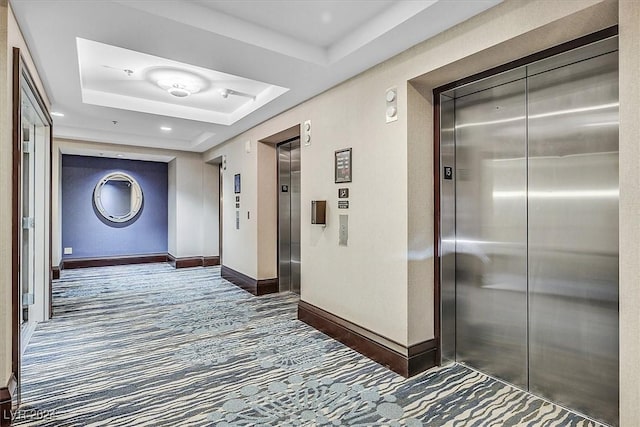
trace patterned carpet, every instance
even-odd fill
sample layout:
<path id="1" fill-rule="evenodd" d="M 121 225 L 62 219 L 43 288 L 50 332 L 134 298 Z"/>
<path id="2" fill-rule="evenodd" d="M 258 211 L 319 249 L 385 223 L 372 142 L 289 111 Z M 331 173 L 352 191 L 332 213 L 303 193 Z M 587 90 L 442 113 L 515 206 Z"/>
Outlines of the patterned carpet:
<path id="1" fill-rule="evenodd" d="M 220 268 L 175 269 L 163 263 L 138 266 L 111 267 L 62 271 L 62 278 L 53 284 L 55 319 L 38 325 L 23 360 L 22 407 L 17 414 L 16 425 L 61 426 L 340 426 L 592 426 L 596 425 L 565 410 L 458 365 L 436 369 L 407 380 L 373 362 L 310 327 L 296 320 L 297 295 L 289 293 L 254 297 L 220 278 Z"/>

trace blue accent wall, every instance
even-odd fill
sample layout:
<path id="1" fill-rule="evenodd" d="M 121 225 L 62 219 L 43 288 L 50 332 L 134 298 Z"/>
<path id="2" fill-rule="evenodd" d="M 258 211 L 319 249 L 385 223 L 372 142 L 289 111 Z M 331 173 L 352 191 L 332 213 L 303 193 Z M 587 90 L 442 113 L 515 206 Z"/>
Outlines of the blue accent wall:
<path id="1" fill-rule="evenodd" d="M 88 258 L 166 253 L 168 237 L 168 167 L 167 163 L 68 155 L 62 155 L 62 246 L 73 248 L 73 255 L 63 255 L 63 259 Z M 141 213 L 132 220 L 123 224 L 110 223 L 100 217 L 93 205 L 93 192 L 98 181 L 108 173 L 117 171 L 126 172 L 137 180 L 143 192 L 143 205 Z"/>

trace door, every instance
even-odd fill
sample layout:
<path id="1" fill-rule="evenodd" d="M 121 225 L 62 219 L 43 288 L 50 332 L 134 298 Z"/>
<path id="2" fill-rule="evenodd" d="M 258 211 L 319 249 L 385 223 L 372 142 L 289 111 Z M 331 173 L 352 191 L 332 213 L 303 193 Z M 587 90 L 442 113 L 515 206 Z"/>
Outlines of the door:
<path id="1" fill-rule="evenodd" d="M 531 76 L 528 80 L 529 140 L 528 166 L 529 176 L 529 245 L 530 391 L 605 420 L 617 420 L 618 396 L 618 97 L 618 56 L 616 51 Z"/>
<path id="2" fill-rule="evenodd" d="M 22 250 L 22 261 L 20 267 L 21 291 L 21 323 L 23 327 L 30 319 L 29 313 L 35 298 L 36 267 L 35 260 L 36 256 L 35 243 L 35 174 L 36 138 L 37 125 L 43 126 L 37 117 L 36 111 L 27 94 L 23 91 L 22 106 L 22 124 L 21 128 L 22 142 L 22 175 L 21 179 L 22 203 L 21 211 L 22 221 L 21 246 Z"/>
<path id="3" fill-rule="evenodd" d="M 14 171 L 13 175 L 12 238 L 12 284 L 11 288 L 12 314 L 12 335 L 11 339 L 12 361 L 12 372 L 17 382 L 17 391 L 15 395 L 15 404 L 19 404 L 21 385 L 21 356 L 37 323 L 46 320 L 50 317 L 50 290 L 51 268 L 50 223 L 51 217 L 50 204 L 51 128 L 52 122 L 44 103 L 22 61 L 19 48 L 13 48 L 13 68 L 15 75 L 13 90 L 14 103 L 13 126 L 13 159 Z"/>
<path id="4" fill-rule="evenodd" d="M 615 425 L 618 420 L 618 187 L 618 70 L 617 37 L 613 37 L 445 92 L 440 95 L 440 157 L 443 167 L 441 183 L 441 325 L 443 359 L 457 361 L 590 416 Z"/>
<path id="5" fill-rule="evenodd" d="M 278 254 L 279 260 L 278 265 L 279 291 L 290 291 L 300 294 L 300 179 L 301 168 L 300 149 L 300 142 L 299 137 L 279 145 L 277 149 L 278 163 Z"/>
<path id="6" fill-rule="evenodd" d="M 527 271 L 526 248 L 527 235 L 526 220 L 526 79 L 521 79 L 461 97 L 455 101 L 456 251 L 455 269 L 457 301 L 456 344 L 457 360 L 522 387 L 527 387 L 527 291 L 526 275 Z M 511 198 L 499 197 L 504 193 L 519 195 Z"/>

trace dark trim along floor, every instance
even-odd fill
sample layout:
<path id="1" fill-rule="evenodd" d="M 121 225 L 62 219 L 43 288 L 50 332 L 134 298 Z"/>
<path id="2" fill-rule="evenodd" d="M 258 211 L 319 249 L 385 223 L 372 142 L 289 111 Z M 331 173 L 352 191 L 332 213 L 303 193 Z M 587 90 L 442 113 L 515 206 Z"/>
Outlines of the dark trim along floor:
<path id="1" fill-rule="evenodd" d="M 221 276 L 230 282 L 252 294 L 258 296 L 278 292 L 278 278 L 270 279 L 264 279 L 260 280 L 254 279 L 244 274 L 230 268 L 226 266 L 222 265 L 221 270 Z"/>
<path id="2" fill-rule="evenodd" d="M 220 264 L 220 260 L 219 256 L 215 256 L 201 257 L 198 256 L 194 257 L 187 257 L 177 258 L 171 254 L 167 254 L 167 261 L 175 268 L 183 268 L 215 266 Z"/>
<path id="3" fill-rule="evenodd" d="M 60 279 L 61 264 L 63 263 L 60 263 L 60 265 L 52 266 L 52 278 L 53 280 L 57 280 Z"/>
<path id="4" fill-rule="evenodd" d="M 13 403 L 16 398 L 17 383 L 14 375 L 11 375 L 7 385 L 4 387 L 0 388 L 0 426 L 4 427 L 10 425 L 12 420 L 12 415 Z"/>
<path id="5" fill-rule="evenodd" d="M 151 254 L 149 255 L 139 255 L 115 257 L 91 258 L 65 259 L 61 262 L 62 269 L 70 269 L 94 267 L 98 267 L 124 265 L 150 263 L 167 262 L 167 254 Z"/>
<path id="6" fill-rule="evenodd" d="M 407 378 L 436 366 L 437 348 L 435 338 L 409 347 L 404 347 L 406 355 L 396 351 L 359 333 L 356 329 L 362 329 L 351 323 L 306 302 L 300 301 L 298 305 L 298 319 L 304 322 L 346 345 L 356 351 Z"/>
<path id="7" fill-rule="evenodd" d="M 170 254 L 152 254 L 150 255 L 141 255 L 114 257 L 92 258 L 64 259 L 59 266 L 52 266 L 52 275 L 53 279 L 60 279 L 60 270 L 69 269 L 125 265 L 168 262 L 172 264 L 175 268 L 183 268 L 205 266 L 205 267 L 220 265 L 220 260 L 219 256 L 194 257 L 177 258 Z"/>

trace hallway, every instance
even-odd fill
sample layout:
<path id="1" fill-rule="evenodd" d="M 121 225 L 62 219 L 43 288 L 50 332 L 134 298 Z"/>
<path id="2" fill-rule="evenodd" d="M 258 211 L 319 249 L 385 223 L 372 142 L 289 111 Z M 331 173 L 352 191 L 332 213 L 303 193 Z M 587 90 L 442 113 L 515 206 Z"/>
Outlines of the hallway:
<path id="1" fill-rule="evenodd" d="M 221 278 L 219 267 L 175 269 L 167 264 L 64 270 L 61 279 L 54 282 L 54 319 L 38 326 L 23 358 L 22 406 L 15 425 L 62 426 L 255 425 L 354 425 L 431 426 L 462 425 L 591 426 L 596 425 L 569 412 L 458 365 L 434 369 L 407 380 L 296 320 L 297 296 L 291 293 L 254 297 Z"/>

